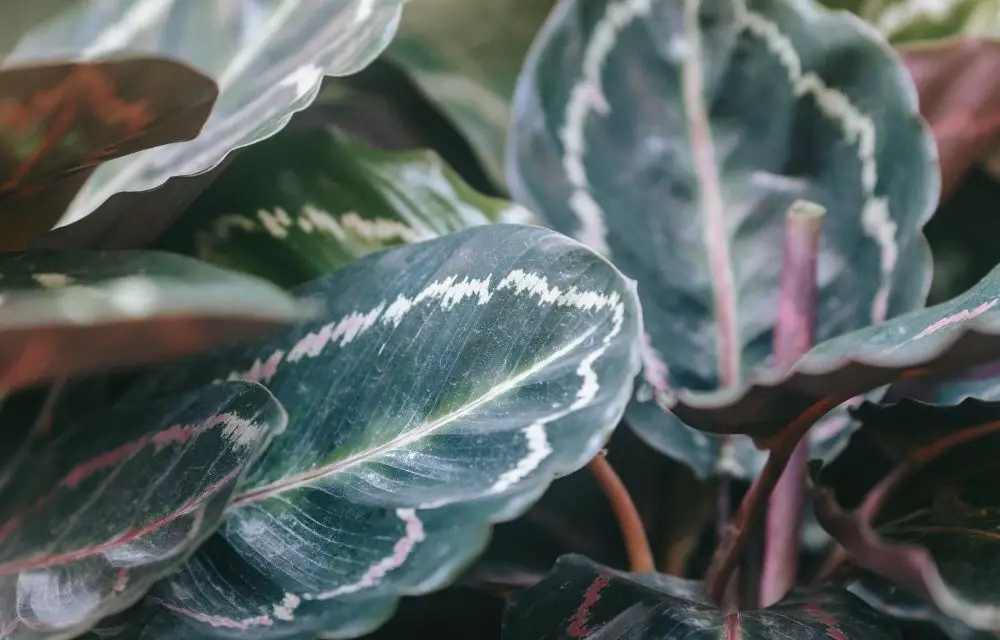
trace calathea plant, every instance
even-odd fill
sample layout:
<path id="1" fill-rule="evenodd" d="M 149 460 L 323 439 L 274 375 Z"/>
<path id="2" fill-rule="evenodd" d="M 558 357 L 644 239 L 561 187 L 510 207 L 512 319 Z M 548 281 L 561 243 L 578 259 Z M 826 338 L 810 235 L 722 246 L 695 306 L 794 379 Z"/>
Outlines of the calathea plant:
<path id="1" fill-rule="evenodd" d="M 859 18 L 803 0 L 561 0 L 520 12 L 510 58 L 485 66 L 486 48 L 464 59 L 442 42 L 429 47 L 435 13 L 459 5 L 408 3 L 401 37 L 386 53 L 454 120 L 507 198 L 478 194 L 433 152 L 376 150 L 353 137 L 339 107 L 357 98 L 354 85 L 327 82 L 319 104 L 285 126 L 319 94 L 321 77 L 357 72 L 389 45 L 403 8 L 392 0 L 232 2 L 215 11 L 193 2 L 37 4 L 8 46 L 0 81 L 5 178 L 0 188 L 3 447 L 0 451 L 0 639 L 354 638 L 379 631 L 401 601 L 463 581 L 505 598 L 507 638 L 896 638 L 898 618 L 931 619 L 955 637 L 1000 632 L 1000 604 L 991 583 L 997 393 L 1000 271 L 944 304 L 924 308 L 933 267 L 922 230 L 937 205 L 940 179 L 935 141 L 918 114 L 917 92 L 897 52 Z M 576 553 L 499 586 L 476 559 L 534 552 L 530 536 L 511 547 L 502 522 L 516 521 L 567 474 L 596 480 L 619 523 L 629 567 Z M 616 457 L 626 468 L 668 459 L 689 469 L 686 535 L 696 536 L 711 517 L 720 525 L 705 563 L 693 543 L 665 554 L 607 459 Z M 896 465 L 856 506 L 844 500 L 836 471 L 852 433 L 878 443 Z M 819 567 L 806 563 L 803 519 L 816 519 L 833 542 Z M 602 450 L 621 421 L 651 447 Z"/>

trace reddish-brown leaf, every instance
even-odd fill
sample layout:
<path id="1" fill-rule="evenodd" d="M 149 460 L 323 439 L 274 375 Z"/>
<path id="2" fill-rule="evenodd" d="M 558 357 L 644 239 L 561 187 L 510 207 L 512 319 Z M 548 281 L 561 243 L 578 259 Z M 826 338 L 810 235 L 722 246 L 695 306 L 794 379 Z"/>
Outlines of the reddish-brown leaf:
<path id="1" fill-rule="evenodd" d="M 994 487 L 1000 451 L 1000 403 L 968 399 L 955 406 L 930 405 L 910 400 L 887 406 L 866 405 L 857 412 L 868 428 L 881 432 L 913 433 L 912 446 L 906 460 L 874 488 L 861 506 L 852 512 L 841 510 L 829 488 L 820 488 L 817 493 L 817 516 L 824 528 L 847 550 L 855 564 L 893 582 L 916 595 L 929 599 L 944 613 L 979 630 L 1000 631 L 1000 585 L 994 569 L 1000 549 L 996 532 L 1000 517 L 1000 501 Z"/>
<path id="2" fill-rule="evenodd" d="M 87 63 L 62 63 L 16 68 L 0 72 L 0 250 L 22 249 L 28 240 L 53 226 L 88 176 L 99 163 L 152 147 L 195 138 L 208 116 L 219 92 L 215 81 L 185 65 L 170 60 L 148 57 Z"/>
<path id="3" fill-rule="evenodd" d="M 939 149 L 942 178 L 942 200 L 948 196 L 968 169 L 996 147 L 1000 139 L 1000 84 L 996 80 L 1000 75 L 1000 41 L 980 38 L 969 38 L 901 47 L 900 51 L 918 90 L 921 113 L 930 123 Z"/>

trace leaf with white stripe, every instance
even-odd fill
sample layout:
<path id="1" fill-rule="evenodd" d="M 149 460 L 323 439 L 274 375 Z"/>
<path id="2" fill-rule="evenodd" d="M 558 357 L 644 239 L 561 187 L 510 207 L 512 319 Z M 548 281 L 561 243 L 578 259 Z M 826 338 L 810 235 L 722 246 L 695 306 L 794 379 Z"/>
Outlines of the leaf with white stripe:
<path id="1" fill-rule="evenodd" d="M 270 340 L 153 374 L 131 394 L 132 401 L 229 377 L 263 381 L 290 412 L 290 425 L 247 476 L 219 533 L 177 573 L 155 586 L 125 635 L 130 638 L 275 638 L 321 632 L 336 638 L 360 635 L 390 617 L 399 595 L 423 593 L 446 585 L 485 548 L 492 523 L 516 517 L 542 494 L 553 478 L 582 467 L 602 447 L 624 411 L 639 365 L 638 344 L 639 310 L 634 285 L 596 253 L 559 233 L 535 227 L 488 225 L 370 255 L 295 291 L 327 300 L 323 319 L 275 334 Z"/>
<path id="2" fill-rule="evenodd" d="M 760 454 L 743 463 L 716 438 L 697 433 L 652 401 L 682 391 L 693 394 L 741 387 L 752 372 L 770 367 L 786 209 L 800 197 L 826 206 L 818 268 L 817 340 L 825 340 L 922 306 L 930 281 L 930 257 L 921 229 L 935 207 L 939 184 L 933 140 L 919 119 L 913 83 L 893 52 L 854 17 L 831 13 L 802 0 L 561 0 L 532 48 L 515 96 L 515 122 L 509 141 L 508 180 L 515 197 L 553 225 L 602 253 L 638 282 L 646 334 L 643 374 L 626 419 L 647 442 L 706 476 L 722 471 L 741 476 L 753 475 Z M 849 421 L 842 411 L 814 431 L 813 455 L 830 458 L 845 445 Z M 728 441 L 735 448 L 746 448 L 746 441 Z"/>
<path id="3" fill-rule="evenodd" d="M 353 140 L 331 128 L 287 130 L 242 152 L 164 238 L 165 246 L 213 263 L 258 275 L 286 287 L 297 286 L 377 250 L 433 238 L 470 227 L 498 222 L 531 222 L 534 217 L 522 207 L 477 193 L 434 153 L 429 151 L 382 151 Z"/>
<path id="4" fill-rule="evenodd" d="M 403 0 L 216 0 L 209 2 L 178 0 L 80 0 L 32 28 L 3 61 L 4 67 L 56 57 L 77 60 L 113 57 L 125 51 L 152 54 L 179 60 L 207 73 L 220 84 L 220 96 L 200 135 L 192 141 L 142 152 L 102 165 L 79 193 L 62 223 L 68 223 L 82 218 L 118 192 L 144 191 L 160 186 L 171 176 L 193 176 L 214 167 L 232 151 L 269 137 L 283 128 L 292 114 L 308 106 L 317 95 L 323 75 L 348 75 L 366 66 L 387 46 L 398 24 Z"/>
<path id="5" fill-rule="evenodd" d="M 29 442 L 13 453 L 0 484 L 0 639 L 27 640 L 74 638 L 106 615 L 121 611 L 139 599 L 155 581 L 174 570 L 216 528 L 244 472 L 288 421 L 286 412 L 261 384 L 232 381 L 187 394 L 118 408 L 52 440 Z"/>
<path id="6" fill-rule="evenodd" d="M 271 329 L 310 317 L 310 307 L 270 283 L 182 256 L 156 251 L 30 251 L 0 254 L 0 391 L 9 391 L 59 379 L 186 356 L 246 339 Z"/>

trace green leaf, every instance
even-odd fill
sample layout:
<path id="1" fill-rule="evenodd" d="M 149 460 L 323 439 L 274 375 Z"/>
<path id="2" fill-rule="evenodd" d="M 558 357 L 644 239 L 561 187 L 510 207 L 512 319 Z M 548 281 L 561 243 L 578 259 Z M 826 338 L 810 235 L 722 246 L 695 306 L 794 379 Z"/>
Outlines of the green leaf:
<path id="1" fill-rule="evenodd" d="M 753 475 L 760 459 L 746 441 L 728 440 L 752 455 L 751 464 L 722 449 L 720 440 L 697 433 L 652 403 L 653 397 L 678 391 L 693 395 L 742 388 L 742 381 L 771 365 L 785 214 L 791 202 L 801 198 L 826 206 L 818 269 L 817 340 L 824 340 L 922 306 L 930 281 L 930 255 L 920 231 L 936 206 L 938 182 L 933 141 L 918 117 L 914 86 L 897 58 L 855 19 L 824 11 L 803 0 L 685 0 L 682 7 L 665 0 L 562 0 L 534 45 L 519 82 L 509 148 L 508 181 L 516 198 L 555 226 L 602 253 L 638 282 L 646 334 L 643 375 L 626 419 L 650 445 L 691 465 L 702 477 L 722 471 L 741 476 Z M 841 411 L 823 432 L 826 442 L 814 441 L 815 454 L 829 458 L 845 445 L 849 422 Z"/>
<path id="2" fill-rule="evenodd" d="M 516 81 L 531 43 L 554 5 L 556 0 L 421 0 L 405 9 L 397 36 L 387 51 L 388 57 L 406 70 L 423 92 L 449 117 L 470 143 L 490 177 L 500 186 L 504 183 L 504 155 Z"/>
<path id="3" fill-rule="evenodd" d="M 133 401 L 227 377 L 263 381 L 290 412 L 290 425 L 248 475 L 221 530 L 179 572 L 157 585 L 133 619 L 140 628 L 127 637 L 174 638 L 210 637 L 275 638 L 313 632 L 347 638 L 363 634 L 389 617 L 399 596 L 436 590 L 451 580 L 480 553 L 489 538 L 491 523 L 516 517 L 542 494 L 553 478 L 581 467 L 601 448 L 621 417 L 638 369 L 638 305 L 633 284 L 594 252 L 558 233 L 535 227 L 488 225 L 367 256 L 296 290 L 299 295 L 322 297 L 327 304 L 322 318 L 276 334 L 266 341 L 152 374 L 129 395 Z"/>
<path id="4" fill-rule="evenodd" d="M 0 389 L 6 391 L 61 378 L 192 354 L 207 348 L 238 341 L 307 316 L 310 308 L 267 282 L 223 270 L 187 257 L 158 252 L 45 252 L 0 253 Z"/>
<path id="5" fill-rule="evenodd" d="M 958 36 L 1000 37 L 1000 0 L 953 0 L 936 4 L 917 2 L 910 0 L 821 0 L 828 8 L 852 11 L 877 29 L 893 44 L 925 43 L 929 41 L 949 39 Z"/>
<path id="6" fill-rule="evenodd" d="M 154 581 L 173 571 L 216 528 L 243 473 L 287 422 L 287 413 L 262 385 L 237 381 L 211 386 L 191 394 L 122 407 L 52 441 L 28 443 L 16 453 L 12 465 L 5 470 L 0 487 L 0 636 L 7 640 L 75 637 L 106 615 L 125 609 L 141 597 Z"/>
<path id="7" fill-rule="evenodd" d="M 79 59 L 119 55 L 124 51 L 141 51 L 182 61 L 211 75 L 222 89 L 219 98 L 199 138 L 186 143 L 146 151 L 101 167 L 75 200 L 63 223 L 74 222 L 91 212 L 117 192 L 148 190 L 162 185 L 170 176 L 193 176 L 216 166 L 230 151 L 256 143 L 282 129 L 292 114 L 306 107 L 317 95 L 323 75 L 350 75 L 370 63 L 387 45 L 399 22 L 402 0 L 221 0 L 209 3 L 162 0 L 88 0 L 70 5 L 63 12 L 37 26 L 20 41 L 4 62 L 6 66 L 55 57 Z"/>
<path id="8" fill-rule="evenodd" d="M 673 410 L 690 424 L 717 433 L 746 432 L 766 442 L 791 422 L 815 415 L 828 408 L 831 401 L 850 397 L 899 380 L 952 372 L 1000 359 L 1000 266 L 964 294 L 946 302 L 906 314 L 883 323 L 829 340 L 816 346 L 785 373 L 764 373 L 751 380 L 747 388 L 726 390 L 698 396 L 682 392 L 667 402 L 674 401 Z"/>
<path id="9" fill-rule="evenodd" d="M 841 510 L 829 490 L 818 491 L 817 514 L 823 527 L 850 553 L 853 562 L 934 603 L 945 614 L 979 630 L 1000 631 L 1000 586 L 995 569 L 1000 552 L 995 533 L 1000 521 L 1000 504 L 994 487 L 1000 453 L 1000 403 L 967 399 L 958 405 L 945 407 L 907 401 L 884 407 L 868 406 L 863 413 L 867 428 L 889 432 L 906 430 L 897 436 L 897 441 L 905 437 L 911 446 L 906 459 L 870 493 L 860 508 L 848 514 Z"/>
<path id="10" fill-rule="evenodd" d="M 701 583 L 661 574 L 627 574 L 603 567 L 583 557 L 570 555 L 559 559 L 551 575 L 541 582 L 512 596 L 505 613 L 503 637 L 512 640 L 560 640 L 613 637 L 634 640 L 715 640 L 719 638 L 755 640 L 886 640 L 900 638 L 892 619 L 882 617 L 856 597 L 838 588 L 829 587 L 819 590 L 795 590 L 785 600 L 765 609 L 724 613 L 709 600 Z"/>
<path id="11" fill-rule="evenodd" d="M 214 263 L 259 275 L 290 288 L 335 270 L 360 257 L 388 247 L 425 240 L 477 225 L 533 220 L 529 212 L 506 201 L 486 197 L 467 186 L 436 154 L 426 151 L 381 151 L 354 141 L 327 127 L 283 132 L 243 152 L 190 209 L 164 241 L 170 247 Z"/>
<path id="12" fill-rule="evenodd" d="M 188 67 L 170 60 L 146 57 L 93 63 L 60 63 L 0 69 L 0 250 L 23 250 L 29 239 L 53 227 L 97 164 L 153 147 L 196 138 L 219 92 L 213 80 Z"/>

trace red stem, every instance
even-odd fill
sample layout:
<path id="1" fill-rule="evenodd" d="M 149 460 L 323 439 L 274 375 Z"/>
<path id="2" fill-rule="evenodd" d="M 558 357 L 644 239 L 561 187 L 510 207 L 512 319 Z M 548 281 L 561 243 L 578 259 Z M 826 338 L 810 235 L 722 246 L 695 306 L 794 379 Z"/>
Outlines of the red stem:
<path id="1" fill-rule="evenodd" d="M 816 274 L 821 224 L 826 209 L 813 203 L 798 200 L 789 208 L 785 229 L 785 242 L 774 344 L 775 365 L 781 369 L 789 368 L 814 345 L 817 290 Z M 808 438 L 802 438 L 796 446 L 771 496 L 765 527 L 763 564 L 760 587 L 760 606 L 766 607 L 781 600 L 795 583 L 798 569 L 799 541 L 806 487 L 804 478 L 810 455 Z"/>
<path id="2" fill-rule="evenodd" d="M 618 521 L 625 544 L 630 566 L 630 571 L 640 573 L 651 573 L 655 571 L 655 562 L 642 520 L 626 487 L 605 457 L 603 450 L 595 456 L 587 465 L 602 488 Z"/>

